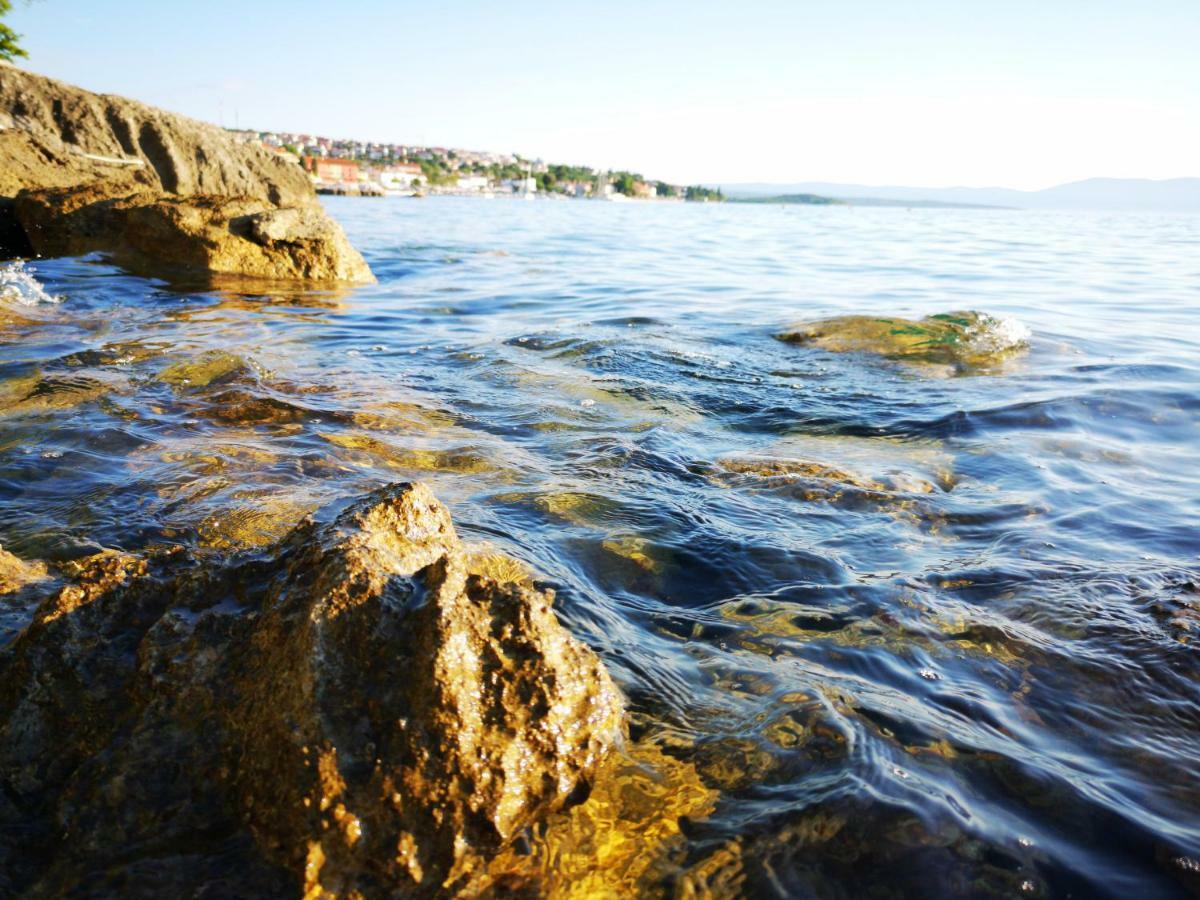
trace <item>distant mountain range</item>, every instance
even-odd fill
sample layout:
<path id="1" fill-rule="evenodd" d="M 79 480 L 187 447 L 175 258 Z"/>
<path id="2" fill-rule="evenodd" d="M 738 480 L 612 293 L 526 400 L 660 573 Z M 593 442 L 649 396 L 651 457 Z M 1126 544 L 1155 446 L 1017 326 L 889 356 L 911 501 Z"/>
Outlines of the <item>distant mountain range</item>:
<path id="1" fill-rule="evenodd" d="M 923 188 L 896 186 L 876 186 L 821 182 L 777 184 L 755 183 L 724 185 L 722 190 L 729 198 L 757 198 L 807 194 L 870 205 L 923 205 L 982 206 L 1034 209 L 1068 209 L 1200 211 L 1200 178 L 1179 178 L 1166 180 L 1093 178 L 1035 191 L 1025 191 L 1001 188 Z"/>

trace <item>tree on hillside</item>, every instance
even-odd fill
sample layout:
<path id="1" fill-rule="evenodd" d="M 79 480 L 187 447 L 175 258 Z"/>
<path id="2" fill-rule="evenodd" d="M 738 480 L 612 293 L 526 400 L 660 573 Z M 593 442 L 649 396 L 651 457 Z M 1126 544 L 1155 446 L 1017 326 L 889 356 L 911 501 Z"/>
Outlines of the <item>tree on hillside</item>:
<path id="1" fill-rule="evenodd" d="M 20 57 L 27 57 L 26 51 L 20 47 L 19 42 L 20 36 L 0 20 L 0 60 L 10 61 Z M 10 12 L 12 7 L 12 0 L 0 0 L 0 19 Z"/>
<path id="2" fill-rule="evenodd" d="M 623 171 L 614 173 L 613 180 L 614 190 L 627 196 L 633 196 L 635 190 L 634 185 L 636 180 L 641 180 L 638 176 L 633 173 Z"/>

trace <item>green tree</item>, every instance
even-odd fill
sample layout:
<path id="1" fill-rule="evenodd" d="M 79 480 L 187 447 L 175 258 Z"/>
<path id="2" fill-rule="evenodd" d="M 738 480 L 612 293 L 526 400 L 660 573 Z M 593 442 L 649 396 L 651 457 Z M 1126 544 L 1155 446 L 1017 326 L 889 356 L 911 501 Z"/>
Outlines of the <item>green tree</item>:
<path id="1" fill-rule="evenodd" d="M 689 201 L 700 202 L 720 202 L 725 199 L 720 188 L 715 190 L 702 186 L 694 185 L 686 188 L 685 199 Z"/>
<path id="2" fill-rule="evenodd" d="M 10 61 L 17 58 L 27 57 L 27 53 L 18 43 L 21 36 L 0 21 L 0 60 Z M 0 0 L 0 19 L 10 12 L 12 8 L 12 0 Z"/>
<path id="3" fill-rule="evenodd" d="M 625 171 L 613 173 L 612 180 L 614 190 L 627 196 L 633 196 L 635 192 L 635 183 L 642 180 L 640 175 Z"/>

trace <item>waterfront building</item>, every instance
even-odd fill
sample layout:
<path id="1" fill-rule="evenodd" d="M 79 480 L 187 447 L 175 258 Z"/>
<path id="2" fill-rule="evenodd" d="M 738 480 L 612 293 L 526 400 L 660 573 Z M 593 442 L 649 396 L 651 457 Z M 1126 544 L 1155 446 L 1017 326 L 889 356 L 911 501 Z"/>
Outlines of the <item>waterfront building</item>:
<path id="1" fill-rule="evenodd" d="M 407 191 L 424 185 L 427 180 L 418 163 L 397 163 L 379 170 L 378 179 L 381 186 L 387 190 L 400 191 Z"/>
<path id="2" fill-rule="evenodd" d="M 350 160 L 321 157 L 307 156 L 302 160 L 304 167 L 318 183 L 332 185 L 352 183 L 356 184 L 360 181 L 358 164 Z"/>
<path id="3" fill-rule="evenodd" d="M 471 192 L 483 192 L 487 190 L 489 186 L 489 182 L 487 176 L 477 175 L 472 175 L 466 176 L 460 175 L 457 180 L 457 190 Z"/>

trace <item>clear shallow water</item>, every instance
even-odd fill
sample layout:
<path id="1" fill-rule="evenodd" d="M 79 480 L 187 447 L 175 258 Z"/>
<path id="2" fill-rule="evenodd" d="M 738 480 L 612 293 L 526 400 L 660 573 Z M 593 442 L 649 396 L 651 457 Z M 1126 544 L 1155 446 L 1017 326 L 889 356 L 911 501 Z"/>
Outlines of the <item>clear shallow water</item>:
<path id="1" fill-rule="evenodd" d="M 384 481 L 423 478 L 451 508 L 461 532 L 528 562 L 557 592 L 560 615 L 602 654 L 631 699 L 635 740 L 660 746 L 720 793 L 711 816 L 686 820 L 672 871 L 717 893 L 769 894 L 1185 895 L 1200 888 L 1200 355 L 1200 218 L 1157 216 L 438 200 L 346 200 L 328 203 L 379 277 L 379 285 L 340 294 L 215 290 L 137 280 L 94 259 L 38 262 L 32 287 L 10 272 L 0 294 L 0 544 L 21 556 L 60 560 L 98 549 L 181 542 L 212 553 L 261 548 L 309 510 L 323 511 Z M 783 344 L 772 335 L 795 320 L 847 313 L 919 316 L 961 308 L 1014 317 L 1033 332 L 1028 354 L 969 375 Z M 726 462 L 751 456 L 817 463 L 843 474 L 765 477 Z M 8 608 L 0 622 L 11 636 L 26 612 Z"/>

